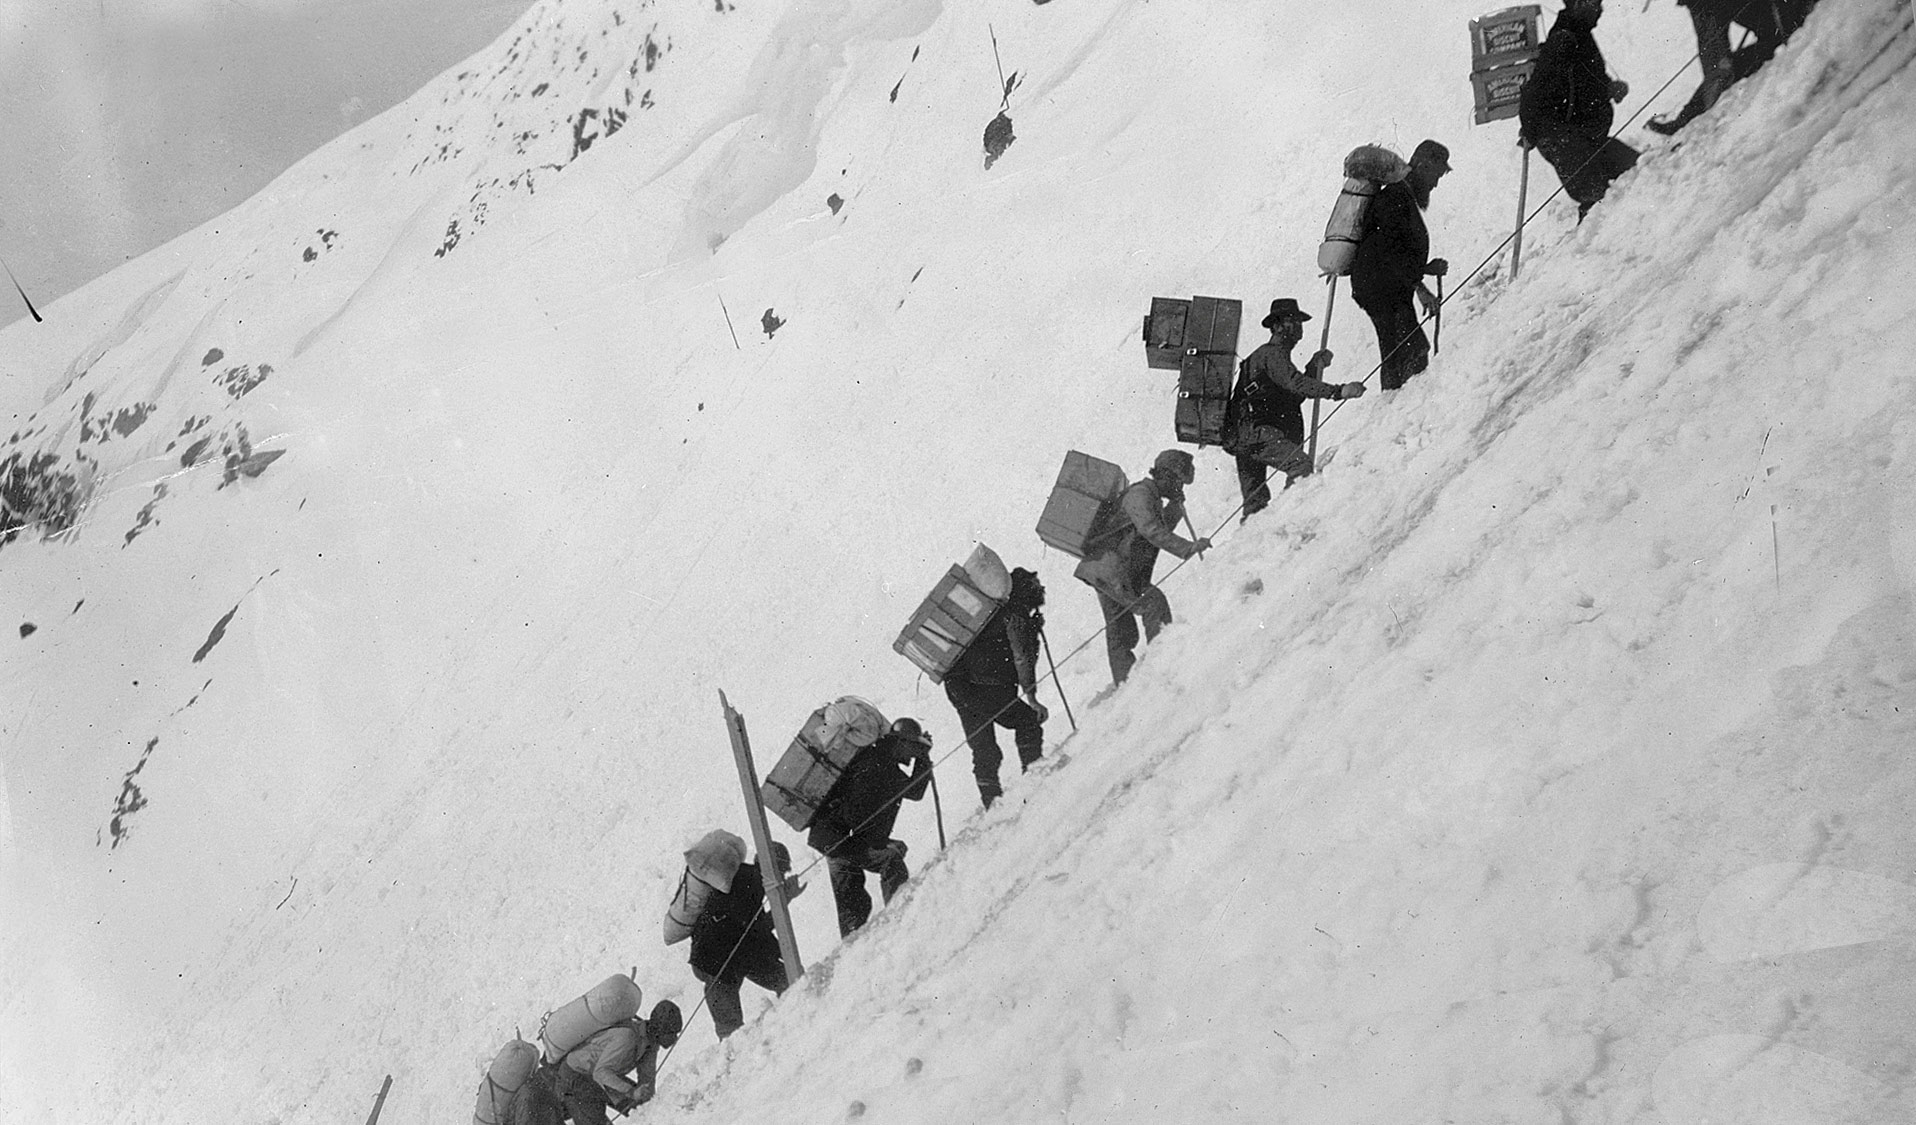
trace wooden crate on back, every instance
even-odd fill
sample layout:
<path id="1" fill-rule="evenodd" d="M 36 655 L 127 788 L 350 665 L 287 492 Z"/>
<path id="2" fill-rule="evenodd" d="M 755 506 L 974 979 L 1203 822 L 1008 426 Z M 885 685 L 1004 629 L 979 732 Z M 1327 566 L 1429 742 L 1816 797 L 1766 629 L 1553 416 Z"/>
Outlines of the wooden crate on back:
<path id="1" fill-rule="evenodd" d="M 1179 370 L 1178 395 L 1174 422 L 1178 441 L 1204 446 L 1223 444 L 1225 416 L 1235 375 L 1242 302 L 1236 299 L 1196 296 L 1188 300 L 1154 297 L 1144 332 L 1147 362 L 1150 367 Z"/>
<path id="2" fill-rule="evenodd" d="M 940 683 L 1010 595 L 1010 579 L 999 556 L 983 543 L 978 545 L 964 564 L 952 567 L 915 612 L 892 648 L 918 665 L 934 683 Z"/>
<path id="3" fill-rule="evenodd" d="M 814 711 L 763 782 L 759 793 L 764 806 L 795 830 L 807 829 L 843 772 L 857 753 L 883 736 L 889 725 L 884 715 L 872 704 L 855 696 L 844 696 Z"/>
<path id="4" fill-rule="evenodd" d="M 1096 554 L 1109 546 L 1116 508 L 1129 483 L 1123 470 L 1114 464 L 1075 450 L 1068 452 L 1036 529 L 1038 536 L 1047 544 L 1080 559 Z"/>

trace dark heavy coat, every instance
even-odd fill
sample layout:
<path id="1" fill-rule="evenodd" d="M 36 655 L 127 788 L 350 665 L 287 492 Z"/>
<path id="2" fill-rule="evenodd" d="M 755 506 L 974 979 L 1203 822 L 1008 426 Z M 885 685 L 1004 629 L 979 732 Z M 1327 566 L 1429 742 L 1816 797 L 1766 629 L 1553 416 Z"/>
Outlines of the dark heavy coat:
<path id="1" fill-rule="evenodd" d="M 748 944 L 757 945 L 768 943 L 776 950 L 777 940 L 770 913 L 763 909 L 765 890 L 761 872 L 755 863 L 743 863 L 735 873 L 729 892 L 713 888 L 707 896 L 693 930 L 689 962 L 694 969 L 716 977 L 743 978 L 739 964 L 726 964 L 733 951 Z"/>
<path id="2" fill-rule="evenodd" d="M 1038 648 L 1037 630 L 1032 618 L 1035 607 L 1022 603 L 1014 596 L 990 620 L 945 676 L 946 681 L 958 680 L 981 685 L 1015 685 L 1035 694 L 1036 686 L 1035 654 Z"/>
<path id="3" fill-rule="evenodd" d="M 897 740 L 888 734 L 856 755 L 819 809 L 808 835 L 809 846 L 826 855 L 853 856 L 887 845 L 901 805 L 897 800 L 902 790 L 904 800 L 922 800 L 929 784 L 931 765 L 928 754 L 919 756 L 909 774 L 896 760 L 893 748 Z"/>
<path id="4" fill-rule="evenodd" d="M 1519 113 L 1522 134 L 1534 143 L 1554 134 L 1573 133 L 1596 138 L 1608 136 L 1614 116 L 1610 76 L 1594 36 L 1594 29 L 1567 9 L 1559 15 L 1541 49 L 1535 69 L 1522 90 Z"/>
<path id="5" fill-rule="evenodd" d="M 1364 233 L 1355 251 L 1351 273 L 1351 296 L 1366 309 L 1386 303 L 1408 302 L 1421 281 L 1429 259 L 1429 234 L 1413 190 L 1407 180 L 1381 186 L 1367 210 Z"/>
<path id="6" fill-rule="evenodd" d="M 1301 405 L 1306 398 L 1337 398 L 1338 388 L 1322 380 L 1322 366 L 1313 359 L 1301 373 L 1285 349 L 1273 342 L 1267 342 L 1251 352 L 1241 364 L 1238 380 L 1232 394 L 1230 410 L 1232 425 L 1238 427 L 1271 426 L 1292 442 L 1303 442 L 1305 430 Z"/>

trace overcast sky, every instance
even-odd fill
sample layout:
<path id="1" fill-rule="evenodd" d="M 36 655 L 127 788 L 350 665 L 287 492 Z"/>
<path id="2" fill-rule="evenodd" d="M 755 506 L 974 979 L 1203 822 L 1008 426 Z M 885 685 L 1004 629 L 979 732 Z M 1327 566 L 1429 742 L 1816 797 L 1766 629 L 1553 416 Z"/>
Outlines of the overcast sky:
<path id="1" fill-rule="evenodd" d="M 498 36 L 532 5 L 533 0 L 0 0 L 0 254 L 42 313 L 55 298 L 244 200 L 294 162 L 338 134 L 389 107 Z M 0 325 L 25 315 L 25 308 L 0 279 Z"/>

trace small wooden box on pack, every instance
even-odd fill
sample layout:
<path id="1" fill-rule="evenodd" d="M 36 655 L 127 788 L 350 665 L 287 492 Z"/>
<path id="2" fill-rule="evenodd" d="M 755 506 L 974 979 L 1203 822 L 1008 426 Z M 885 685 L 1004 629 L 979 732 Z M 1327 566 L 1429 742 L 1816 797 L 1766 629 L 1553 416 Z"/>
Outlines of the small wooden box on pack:
<path id="1" fill-rule="evenodd" d="M 814 711 L 762 783 L 759 797 L 766 808 L 797 831 L 808 829 L 831 790 L 857 753 L 883 735 L 887 725 L 884 716 L 869 703 L 848 695 Z"/>
<path id="2" fill-rule="evenodd" d="M 981 543 L 966 564 L 952 567 L 916 611 L 892 647 L 920 667 L 933 682 L 939 684 L 987 624 L 1009 594 L 1009 579 L 997 555 Z"/>
<path id="3" fill-rule="evenodd" d="M 1474 123 L 1481 124 L 1518 115 L 1522 88 L 1534 69 L 1540 50 L 1541 33 L 1540 24 L 1541 8 L 1535 4 L 1503 9 L 1470 22 L 1473 63 L 1471 76 L 1474 98 Z"/>
<path id="4" fill-rule="evenodd" d="M 1129 483 L 1123 470 L 1114 464 L 1075 450 L 1068 452 L 1036 529 L 1041 541 L 1081 560 L 1102 546 L 1104 525 Z"/>
<path id="5" fill-rule="evenodd" d="M 1191 303 L 1188 299 L 1154 298 L 1144 324 L 1144 340 L 1148 366 L 1153 369 L 1178 370 L 1182 363 L 1186 325 Z"/>
<path id="6" fill-rule="evenodd" d="M 1237 300 L 1194 296 L 1186 326 L 1185 354 L 1180 368 L 1178 398 L 1175 422 L 1178 441 L 1203 445 L 1222 445 L 1226 409 L 1231 395 L 1237 360 L 1237 347 L 1243 304 Z"/>

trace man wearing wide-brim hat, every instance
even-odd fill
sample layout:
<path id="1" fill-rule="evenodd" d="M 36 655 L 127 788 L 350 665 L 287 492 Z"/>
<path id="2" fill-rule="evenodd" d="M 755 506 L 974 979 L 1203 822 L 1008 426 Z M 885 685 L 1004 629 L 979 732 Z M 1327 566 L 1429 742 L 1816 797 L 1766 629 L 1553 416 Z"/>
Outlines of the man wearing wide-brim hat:
<path id="1" fill-rule="evenodd" d="M 1319 350 L 1300 373 L 1290 354 L 1302 338 L 1304 322 L 1311 319 L 1292 298 L 1277 298 L 1261 324 L 1271 331 L 1271 339 L 1245 357 L 1226 412 L 1225 449 L 1235 456 L 1246 518 L 1268 505 L 1271 496 L 1267 481 L 1268 468 L 1285 472 L 1286 486 L 1313 471 L 1313 463 L 1305 448 L 1302 401 L 1312 398 L 1345 399 L 1361 397 L 1366 389 L 1361 382 L 1333 384 L 1321 380 L 1333 357 L 1329 350 Z"/>

